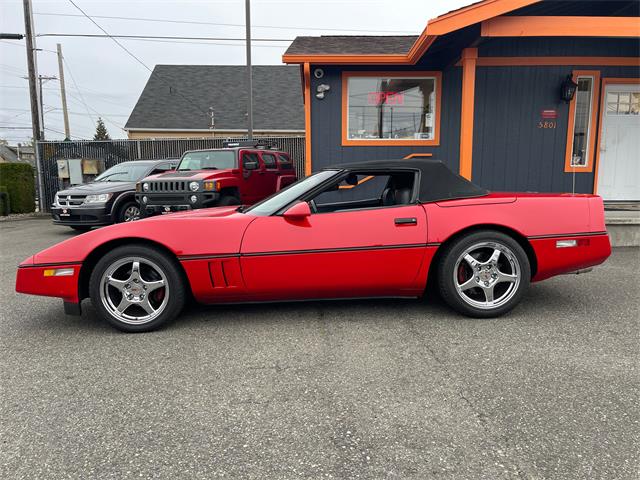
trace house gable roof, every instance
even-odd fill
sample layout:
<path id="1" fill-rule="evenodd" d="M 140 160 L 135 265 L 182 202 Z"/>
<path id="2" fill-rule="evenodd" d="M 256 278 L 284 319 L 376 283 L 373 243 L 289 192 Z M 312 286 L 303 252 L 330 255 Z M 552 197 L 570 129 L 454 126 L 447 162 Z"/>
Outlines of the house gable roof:
<path id="1" fill-rule="evenodd" d="M 440 35 L 444 35 L 483 21 L 542 1 L 543 0 L 483 0 L 467 6 L 454 10 L 430 20 L 421 35 L 417 37 L 408 50 L 403 52 L 380 51 L 380 46 L 384 44 L 381 37 L 373 37 L 377 40 L 370 43 L 371 49 L 362 53 L 333 53 L 315 54 L 311 51 L 303 52 L 300 44 L 296 45 L 295 39 L 292 45 L 295 49 L 288 49 L 283 56 L 283 63 L 298 63 L 311 62 L 340 64 L 341 63 L 349 63 L 415 64 Z M 316 41 L 315 50 L 323 49 L 319 45 L 324 37 L 315 37 Z M 305 37 L 307 46 L 312 43 L 309 39 L 314 37 Z"/>
<path id="2" fill-rule="evenodd" d="M 283 56 L 284 63 L 363 64 L 416 64 L 439 37 L 477 25 L 482 25 L 483 36 L 591 36 L 639 37 L 640 33 L 636 19 L 640 5 L 637 1 L 623 0 L 557 0 L 553 1 L 533 0 L 483 0 L 449 12 L 428 21 L 427 26 L 408 49 L 399 39 L 409 42 L 410 37 L 301 37 L 300 42 L 296 38 Z M 531 33 L 524 31 L 537 21 L 536 31 Z M 574 26 L 573 30 L 563 31 L 563 24 Z M 524 23 L 511 15 L 523 15 Z M 343 42 L 343 46 L 336 45 L 339 38 Z M 590 17 L 588 24 L 583 23 L 585 17 Z M 545 31 L 545 21 L 551 25 Z"/>
<path id="3" fill-rule="evenodd" d="M 125 126 L 125 130 L 207 130 L 210 126 L 209 108 L 213 108 L 216 130 L 247 130 L 247 83 L 245 66 L 191 65 L 156 65 Z M 300 71 L 297 66 L 275 66 L 253 66 L 253 104 L 254 130 L 304 130 L 304 111 L 302 99 L 299 93 Z"/>

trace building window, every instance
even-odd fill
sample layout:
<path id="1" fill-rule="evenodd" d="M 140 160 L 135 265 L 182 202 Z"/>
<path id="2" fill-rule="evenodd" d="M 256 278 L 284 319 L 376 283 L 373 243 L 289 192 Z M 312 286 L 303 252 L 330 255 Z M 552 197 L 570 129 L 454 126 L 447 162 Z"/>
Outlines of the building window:
<path id="1" fill-rule="evenodd" d="M 362 73 L 345 73 L 343 77 L 343 143 L 359 145 L 395 144 L 399 145 L 426 144 L 436 145 L 438 139 L 440 76 L 439 72 L 408 73 Z"/>
<path id="2" fill-rule="evenodd" d="M 606 100 L 606 111 L 607 115 L 640 115 L 640 93 L 634 92 L 608 92 Z"/>
<path id="3" fill-rule="evenodd" d="M 569 172 L 582 171 L 592 171 L 592 159 L 594 155 L 595 126 L 597 98 L 599 91 L 599 72 L 574 72 L 574 80 L 578 85 L 575 95 L 570 106 L 567 145 L 567 158 L 565 162 L 565 171 Z"/>

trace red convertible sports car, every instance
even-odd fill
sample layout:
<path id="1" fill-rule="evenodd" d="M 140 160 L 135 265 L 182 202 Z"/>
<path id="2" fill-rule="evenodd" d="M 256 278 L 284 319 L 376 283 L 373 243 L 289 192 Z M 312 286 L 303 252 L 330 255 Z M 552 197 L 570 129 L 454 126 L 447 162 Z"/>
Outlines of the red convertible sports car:
<path id="1" fill-rule="evenodd" d="M 495 317 L 510 311 L 521 300 L 530 283 L 566 273 L 583 271 L 603 262 L 612 252 L 605 228 L 602 198 L 594 195 L 510 193 L 489 193 L 451 172 L 439 160 L 403 160 L 347 164 L 319 171 L 251 207 L 217 207 L 110 226 L 69 239 L 28 258 L 18 267 L 16 291 L 63 298 L 66 313 L 80 313 L 81 301 L 88 296 L 101 316 L 118 329 L 129 332 L 150 331 L 177 317 L 189 297 L 203 303 L 222 303 L 339 298 L 385 297 L 422 297 L 428 281 L 432 281 L 445 301 L 458 312 L 473 317 Z"/>

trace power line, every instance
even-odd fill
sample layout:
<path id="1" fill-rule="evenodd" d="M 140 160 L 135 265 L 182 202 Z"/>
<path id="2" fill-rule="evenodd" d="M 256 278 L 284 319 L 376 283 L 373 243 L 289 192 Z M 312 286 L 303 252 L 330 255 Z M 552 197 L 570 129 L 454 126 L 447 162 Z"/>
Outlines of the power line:
<path id="1" fill-rule="evenodd" d="M 175 40 L 177 41 L 167 40 L 154 39 L 136 38 L 129 38 L 125 40 L 132 41 L 150 42 L 159 43 L 165 43 L 183 45 L 200 45 L 213 46 L 236 47 L 245 47 L 245 43 L 221 43 L 210 41 L 206 42 L 188 41 L 183 41 Z M 252 45 L 252 48 L 272 48 L 283 49 L 287 47 L 286 45 L 273 45 L 260 44 L 256 45 Z"/>
<path id="2" fill-rule="evenodd" d="M 76 101 L 83 105 L 90 110 L 97 116 L 101 118 L 107 122 L 113 125 L 119 129 L 124 131 L 123 127 L 107 117 L 102 115 L 101 113 L 87 104 L 84 104 L 77 96 L 70 92 L 68 92 L 71 99 Z M 92 122 L 94 117 L 91 116 Z M 59 92 L 55 92 L 58 94 L 59 96 Z"/>
<path id="3" fill-rule="evenodd" d="M 114 42 L 130 56 L 140 64 L 151 73 L 154 71 L 149 67 L 140 59 L 123 45 L 115 38 L 111 37 L 109 33 L 79 7 L 73 0 L 69 0 L 70 3 L 106 35 L 110 37 Z M 180 91 L 177 91 L 178 94 L 190 103 L 200 111 L 205 114 L 208 114 L 200 106 L 181 93 Z M 163 79 L 159 74 L 157 77 L 169 86 L 172 87 L 170 83 Z"/>
<path id="4" fill-rule="evenodd" d="M 414 34 L 414 32 L 387 30 L 344 29 L 337 28 L 321 27 L 281 26 L 253 25 L 251 27 L 258 28 L 284 30 L 298 30 L 307 31 L 311 30 L 318 31 L 358 32 L 365 33 L 385 33 L 408 34 Z M 182 24 L 205 25 L 239 27 L 245 27 L 244 24 L 221 23 L 198 21 L 149 18 L 116 16 L 103 16 L 95 15 L 94 18 L 111 19 L 133 21 L 152 22 Z M 81 17 L 84 15 L 73 14 L 53 13 L 49 13 L 41 12 L 34 15 L 49 16 L 76 17 Z"/>
<path id="5" fill-rule="evenodd" d="M 83 34 L 61 33 L 41 33 L 36 35 L 38 37 L 75 37 L 98 38 L 106 38 L 137 39 L 155 39 L 178 40 L 220 41 L 244 41 L 245 39 L 241 38 L 219 37 L 198 37 L 176 36 L 141 35 L 103 34 Z M 256 38 L 251 41 L 266 42 L 292 42 L 294 39 L 268 38 Z"/>
<path id="6" fill-rule="evenodd" d="M 16 47 L 24 49 L 24 45 L 18 44 L 17 43 L 4 40 L 0 40 L 0 43 L 6 44 L 7 45 Z M 57 53 L 56 51 L 40 48 L 36 48 L 35 50 L 39 52 L 45 52 L 58 54 Z"/>
<path id="7" fill-rule="evenodd" d="M 75 78 L 71 69 L 68 63 L 64 57 L 64 55 L 62 58 L 63 62 L 67 69 L 70 75 L 73 84 L 80 97 L 81 101 L 85 108 L 89 117 L 90 117 L 91 121 L 94 122 L 94 120 L 85 101 L 81 91 L 80 90 L 76 82 Z"/>
<path id="8" fill-rule="evenodd" d="M 113 117 L 129 117 L 129 114 L 124 114 L 108 113 L 102 115 L 107 115 Z M 87 116 L 87 113 L 78 112 L 74 111 L 70 111 L 68 112 L 70 115 Z M 62 108 L 56 107 L 51 107 L 51 111 L 50 109 L 49 112 L 61 113 Z"/>

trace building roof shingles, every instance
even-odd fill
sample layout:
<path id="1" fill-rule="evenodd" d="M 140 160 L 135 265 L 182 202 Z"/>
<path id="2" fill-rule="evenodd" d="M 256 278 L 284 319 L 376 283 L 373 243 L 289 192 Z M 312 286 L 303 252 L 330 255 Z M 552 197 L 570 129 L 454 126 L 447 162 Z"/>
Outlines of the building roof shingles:
<path id="1" fill-rule="evenodd" d="M 124 129 L 173 129 L 178 130 L 208 129 L 210 125 L 209 107 L 214 108 L 215 130 L 247 130 L 247 83 L 245 66 L 189 65 L 156 65 L 126 124 Z M 300 86 L 300 70 L 298 66 L 253 66 L 253 109 L 255 130 L 304 130 L 304 109 Z"/>
<path id="2" fill-rule="evenodd" d="M 332 36 L 315 36 L 317 37 L 304 36 L 295 38 L 285 53 L 285 55 L 347 55 L 376 54 L 406 54 L 419 36 L 415 35 L 405 36 Z"/>

